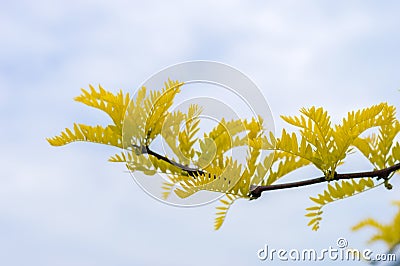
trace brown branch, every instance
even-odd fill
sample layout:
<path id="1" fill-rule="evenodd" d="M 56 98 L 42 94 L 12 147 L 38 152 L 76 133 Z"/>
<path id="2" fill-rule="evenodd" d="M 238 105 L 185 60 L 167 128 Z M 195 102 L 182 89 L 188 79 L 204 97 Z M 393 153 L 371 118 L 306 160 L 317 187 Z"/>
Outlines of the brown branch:
<path id="1" fill-rule="evenodd" d="M 136 150 L 137 151 L 142 154 L 148 154 L 155 157 L 159 160 L 165 161 L 166 162 L 186 172 L 190 176 L 194 176 L 192 177 L 196 178 L 196 176 L 203 175 L 204 171 L 184 165 L 167 158 L 168 157 L 159 154 L 153 151 L 147 146 L 146 145 L 140 146 L 136 145 L 132 145 Z"/>
<path id="2" fill-rule="evenodd" d="M 251 188 L 250 196 L 255 199 L 261 196 L 262 192 L 267 191 L 284 189 L 293 188 L 311 185 L 326 182 L 337 180 L 344 180 L 360 178 L 371 177 L 378 177 L 378 180 L 381 179 L 387 180 L 390 174 L 400 169 L 400 163 L 391 166 L 383 169 L 363 172 L 336 174 L 332 180 L 327 180 L 326 177 L 320 177 L 312 179 L 300 181 L 281 184 L 272 185 L 264 186 L 255 186 Z M 390 189 L 389 185 L 386 187 Z"/>
<path id="3" fill-rule="evenodd" d="M 251 199 L 255 199 L 259 198 L 264 191 L 268 191 L 285 189 L 301 187 L 320 183 L 333 181 L 355 179 L 360 178 L 373 177 L 377 177 L 377 179 L 383 179 L 387 182 L 385 184 L 386 188 L 391 189 L 391 185 L 387 183 L 389 175 L 394 172 L 400 169 L 400 163 L 391 166 L 383 169 L 364 172 L 347 173 L 339 174 L 335 173 L 334 178 L 329 180 L 324 176 L 311 179 L 287 183 L 264 186 L 251 186 L 249 195 Z M 170 159 L 153 151 L 146 145 L 139 146 L 137 145 L 132 145 L 136 150 L 138 152 L 142 154 L 148 154 L 168 163 L 186 172 L 190 176 L 196 178 L 197 176 L 205 174 L 205 172 L 199 169 L 194 168 L 181 164 Z"/>

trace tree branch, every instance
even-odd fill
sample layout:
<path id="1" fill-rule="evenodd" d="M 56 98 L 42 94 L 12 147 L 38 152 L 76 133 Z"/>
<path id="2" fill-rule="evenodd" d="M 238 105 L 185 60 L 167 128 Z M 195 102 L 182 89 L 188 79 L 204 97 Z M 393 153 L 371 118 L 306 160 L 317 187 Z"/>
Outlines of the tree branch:
<path id="1" fill-rule="evenodd" d="M 400 163 L 391 166 L 383 169 L 363 172 L 336 174 L 332 180 L 327 180 L 326 177 L 320 177 L 312 179 L 300 181 L 281 184 L 272 185 L 264 186 L 253 186 L 251 189 L 250 196 L 255 199 L 261 196 L 262 192 L 267 191 L 284 189 L 293 188 L 311 185 L 326 182 L 337 180 L 344 180 L 360 178 L 371 177 L 378 177 L 378 180 L 381 179 L 387 180 L 390 174 L 400 169 Z M 389 183 L 387 187 L 389 189 L 391 188 Z"/>
<path id="2" fill-rule="evenodd" d="M 387 181 L 390 174 L 400 169 L 400 163 L 391 166 L 383 169 L 364 172 L 347 173 L 339 174 L 335 173 L 334 178 L 329 180 L 324 176 L 311 179 L 287 183 L 264 186 L 251 186 L 249 195 L 252 199 L 256 199 L 261 196 L 262 192 L 266 191 L 286 189 L 306 186 L 320 183 L 333 181 L 355 179 L 359 178 L 374 177 L 378 177 L 378 180 L 383 179 Z M 140 146 L 136 145 L 132 145 L 136 150 L 138 152 L 142 154 L 148 154 L 155 157 L 160 160 L 164 161 L 188 173 L 189 176 L 196 178 L 197 176 L 205 174 L 205 172 L 199 169 L 193 168 L 179 163 L 167 158 L 167 157 L 159 154 L 150 149 L 149 146 L 145 145 Z M 389 183 L 385 183 L 386 188 L 391 189 L 391 185 Z"/>
<path id="3" fill-rule="evenodd" d="M 148 154 L 155 157 L 159 160 L 165 161 L 166 162 L 188 173 L 189 176 L 193 176 L 195 178 L 200 175 L 204 175 L 204 171 L 184 165 L 167 158 L 168 157 L 159 154 L 150 149 L 149 146 L 144 145 L 140 146 L 136 145 L 132 145 L 136 150 L 142 154 Z"/>

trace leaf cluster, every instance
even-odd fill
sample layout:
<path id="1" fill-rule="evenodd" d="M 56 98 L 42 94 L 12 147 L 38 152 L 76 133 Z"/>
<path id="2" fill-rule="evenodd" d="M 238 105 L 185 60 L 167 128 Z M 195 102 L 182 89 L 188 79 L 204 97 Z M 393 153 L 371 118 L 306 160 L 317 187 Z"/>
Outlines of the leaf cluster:
<path id="1" fill-rule="evenodd" d="M 398 211 L 391 222 L 387 224 L 383 224 L 372 218 L 368 218 L 360 222 L 351 228 L 354 231 L 356 231 L 366 227 L 371 227 L 375 229 L 376 233 L 369 239 L 369 243 L 380 241 L 384 242 L 388 246 L 389 252 L 393 251 L 396 247 L 400 245 L 400 202 L 398 201 L 392 203 L 398 207 Z"/>
<path id="2" fill-rule="evenodd" d="M 336 146 L 340 152 L 333 158 L 343 158 L 334 165 L 341 164 L 343 160 L 354 148 L 358 149 L 373 166 L 375 170 L 379 169 L 383 169 L 399 162 L 397 148 L 399 143 L 395 142 L 395 138 L 399 132 L 400 128 L 399 122 L 395 116 L 395 106 L 390 106 L 386 102 L 357 112 L 350 112 L 347 119 L 343 119 L 342 125 L 334 127 L 340 132 L 336 136 L 337 142 Z M 318 230 L 322 212 L 322 208 L 326 205 L 341 199 L 347 198 L 382 184 L 391 189 L 390 179 L 394 172 L 388 176 L 382 177 L 384 181 L 374 180 L 369 177 L 349 181 L 345 180 L 331 182 L 327 184 L 327 188 L 320 194 L 316 197 L 309 197 L 316 205 L 306 209 L 308 213 L 305 215 L 311 219 L 308 224 L 314 230 Z M 374 133 L 364 136 L 360 135 L 371 128 L 377 128 L 378 134 Z M 330 173 L 336 173 L 336 168 L 331 168 L 326 171 L 322 169 L 327 177 L 332 180 L 329 176 Z M 330 150 L 335 154 L 334 149 Z"/>
<path id="3" fill-rule="evenodd" d="M 326 189 L 316 197 L 310 197 L 315 205 L 307 209 L 306 216 L 310 218 L 309 225 L 314 230 L 318 230 L 324 206 L 337 200 L 346 198 L 383 184 L 389 188 L 389 181 L 393 174 L 383 177 L 381 181 L 366 177 L 355 180 L 336 180 L 338 166 L 343 164 L 350 153 L 359 150 L 371 163 L 374 169 L 381 169 L 400 162 L 400 145 L 395 140 L 400 128 L 400 124 L 395 115 L 395 107 L 382 103 L 360 110 L 349 112 L 340 124 L 333 125 L 327 111 L 321 107 L 301 108 L 299 116 L 282 116 L 283 120 L 298 130 L 293 132 L 283 129 L 280 135 L 265 131 L 262 118 L 222 120 L 208 132 L 200 133 L 202 106 L 190 105 L 187 110 L 171 110 L 176 96 L 182 90 L 183 82 L 168 80 L 160 90 L 150 90 L 145 87 L 139 89 L 135 98 L 121 92 L 114 94 L 105 90 L 100 85 L 98 91 L 91 86 L 89 91 L 82 89 L 82 94 L 74 100 L 103 111 L 111 118 L 112 123 L 105 126 L 92 126 L 75 123 L 71 129 L 66 129 L 57 136 L 47 139 L 52 146 L 60 146 L 77 141 L 92 142 L 114 146 L 124 150 L 110 157 L 110 162 L 122 162 L 132 171 L 140 171 L 147 175 L 164 174 L 166 181 L 162 186 L 163 196 L 166 200 L 173 192 L 180 198 L 187 198 L 203 190 L 221 193 L 225 195 L 220 201 L 222 206 L 217 208 L 215 230 L 220 228 L 231 205 L 238 199 L 254 199 L 252 192 L 256 186 L 271 186 L 290 173 L 305 166 L 312 166 L 320 171 L 327 182 Z M 171 152 L 167 155 L 154 152 L 155 140 L 162 140 Z M 243 163 L 232 155 L 232 151 L 237 148 L 244 148 L 247 154 Z M 377 133 L 366 135 L 374 127 Z"/>

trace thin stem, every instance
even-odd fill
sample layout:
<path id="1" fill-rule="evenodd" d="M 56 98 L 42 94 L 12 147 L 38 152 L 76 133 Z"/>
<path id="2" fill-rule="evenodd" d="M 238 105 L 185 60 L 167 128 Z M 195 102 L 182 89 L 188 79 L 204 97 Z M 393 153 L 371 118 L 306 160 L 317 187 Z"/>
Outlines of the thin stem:
<path id="1" fill-rule="evenodd" d="M 335 173 L 334 178 L 329 180 L 324 176 L 306 180 L 299 181 L 280 184 L 271 185 L 263 186 L 251 186 L 250 192 L 249 196 L 253 199 L 259 198 L 264 191 L 268 191 L 285 189 L 301 187 L 320 183 L 333 181 L 355 179 L 359 178 L 374 177 L 378 177 L 378 180 L 383 179 L 387 182 L 390 174 L 400 169 L 400 163 L 391 166 L 383 169 L 363 172 L 347 173 L 339 174 Z M 148 154 L 168 163 L 186 172 L 190 176 L 196 177 L 204 174 L 204 171 L 181 164 L 170 159 L 153 151 L 146 145 L 139 146 L 137 145 L 132 145 L 136 150 L 142 154 Z M 385 186 L 389 189 L 391 188 L 391 184 L 385 183 Z"/>
<path id="2" fill-rule="evenodd" d="M 250 196 L 253 198 L 259 198 L 264 191 L 278 190 L 283 189 L 293 188 L 311 185 L 336 180 L 344 180 L 361 178 L 370 177 L 378 177 L 378 180 L 381 179 L 387 180 L 390 174 L 400 169 L 400 163 L 391 166 L 383 169 L 364 172 L 347 173 L 339 174 L 335 174 L 334 179 L 332 180 L 327 180 L 326 177 L 320 177 L 312 179 L 286 183 L 282 184 L 271 185 L 265 186 L 255 186 L 251 189 Z"/>
<path id="3" fill-rule="evenodd" d="M 132 145 L 134 148 L 142 154 L 148 154 L 155 157 L 159 160 L 165 161 L 166 162 L 188 173 L 189 176 L 191 176 L 195 177 L 199 175 L 203 175 L 204 171 L 184 165 L 167 158 L 167 157 L 157 153 L 150 149 L 149 146 L 143 145 L 144 146 Z"/>

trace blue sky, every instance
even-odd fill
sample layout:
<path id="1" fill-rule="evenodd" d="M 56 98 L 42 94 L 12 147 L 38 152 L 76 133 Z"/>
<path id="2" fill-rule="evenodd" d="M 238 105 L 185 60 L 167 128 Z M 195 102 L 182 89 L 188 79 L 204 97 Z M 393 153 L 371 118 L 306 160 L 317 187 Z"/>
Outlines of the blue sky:
<path id="1" fill-rule="evenodd" d="M 349 228 L 363 218 L 374 216 L 386 223 L 396 211 L 388 203 L 397 198 L 400 181 L 394 181 L 395 188 L 388 192 L 382 188 L 327 207 L 320 231 L 316 233 L 307 228 L 303 209 L 311 204 L 307 197 L 323 191 L 323 186 L 270 193 L 253 202 L 240 201 L 233 206 L 223 227 L 217 232 L 213 232 L 214 206 L 195 208 L 174 208 L 154 200 L 139 189 L 122 165 L 108 163 L 107 159 L 115 150 L 90 144 L 78 143 L 59 148 L 50 147 L 45 140 L 75 122 L 92 124 L 109 122 L 101 113 L 74 102 L 72 98 L 80 93 L 80 88 L 99 84 L 112 91 L 133 91 L 152 74 L 169 65 L 188 60 L 210 60 L 224 62 L 244 72 L 259 86 L 270 105 L 278 129 L 284 126 L 278 115 L 294 115 L 299 108 L 313 105 L 326 107 L 337 122 L 348 111 L 385 101 L 398 107 L 400 80 L 400 35 L 399 2 L 395 1 L 240 1 L 137 1 L 38 1 L 2 1 L 0 6 L 0 114 L 2 125 L 0 132 L 2 170 L 0 174 L 0 259 L 3 265 L 259 265 L 255 252 L 266 244 L 276 248 L 326 248 L 333 245 L 338 237 L 346 237 L 352 247 L 361 249 L 371 247 L 378 252 L 385 250 L 383 245 L 366 246 L 365 242 L 371 231 L 352 233 Z M 346 171 L 371 169 L 365 161 L 356 157 L 353 164 L 343 166 Z M 317 172 L 305 168 L 291 179 L 317 176 Z"/>

